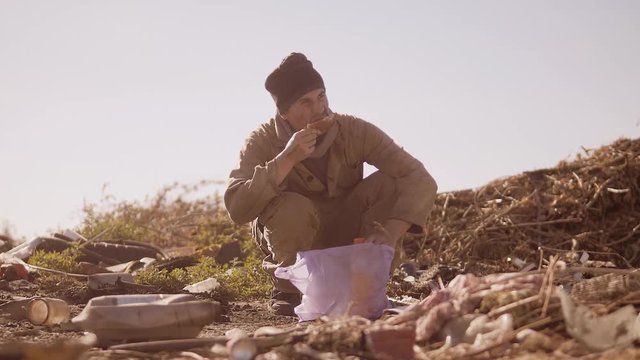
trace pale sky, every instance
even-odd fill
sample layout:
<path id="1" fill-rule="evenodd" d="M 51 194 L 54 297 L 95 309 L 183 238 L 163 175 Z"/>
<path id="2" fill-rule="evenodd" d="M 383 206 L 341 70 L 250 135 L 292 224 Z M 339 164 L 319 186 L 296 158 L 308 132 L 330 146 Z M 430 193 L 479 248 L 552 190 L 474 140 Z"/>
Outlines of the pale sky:
<path id="1" fill-rule="evenodd" d="M 323 76 L 333 111 L 352 114 L 378 125 L 424 164 L 444 191 L 478 187 L 494 179 L 556 164 L 572 157 L 583 147 L 593 148 L 608 144 L 620 137 L 640 137 L 640 1 L 592 0 L 412 1 L 196 1 L 122 0 L 100 1 L 0 0 L 0 225 L 9 223 L 15 235 L 28 238 L 53 230 L 80 225 L 82 203 L 98 201 L 106 183 L 108 192 L 121 200 L 140 200 L 172 182 L 194 183 L 203 179 L 226 180 L 247 134 L 275 113 L 274 103 L 264 88 L 265 77 L 290 51 L 304 52 Z"/>

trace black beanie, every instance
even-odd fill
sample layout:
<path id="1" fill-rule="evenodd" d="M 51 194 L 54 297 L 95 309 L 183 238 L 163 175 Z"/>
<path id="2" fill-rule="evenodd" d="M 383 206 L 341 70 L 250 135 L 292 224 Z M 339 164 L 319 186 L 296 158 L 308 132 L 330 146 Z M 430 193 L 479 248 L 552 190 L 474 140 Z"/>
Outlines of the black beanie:
<path id="1" fill-rule="evenodd" d="M 312 63 L 302 53 L 290 53 L 281 63 L 267 78 L 265 84 L 266 90 L 270 92 L 276 103 L 277 108 L 281 113 L 286 112 L 293 103 L 309 91 L 321 88 L 324 89 L 324 83 L 322 77 L 313 67 Z"/>

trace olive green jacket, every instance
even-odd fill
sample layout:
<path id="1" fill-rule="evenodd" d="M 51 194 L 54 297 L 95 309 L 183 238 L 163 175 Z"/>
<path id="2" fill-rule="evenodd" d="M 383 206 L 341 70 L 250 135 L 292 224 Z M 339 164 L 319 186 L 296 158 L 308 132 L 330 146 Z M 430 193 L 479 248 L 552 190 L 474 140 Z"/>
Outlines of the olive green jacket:
<path id="1" fill-rule="evenodd" d="M 248 137 L 240 154 L 239 166 L 231 171 L 228 187 L 224 195 L 225 206 L 232 220 L 240 225 L 255 220 L 268 203 L 282 191 L 295 192 L 310 197 L 338 197 L 346 195 L 351 189 L 363 179 L 363 163 L 367 162 L 382 172 L 396 179 L 398 186 L 397 200 L 390 213 L 390 218 L 399 219 L 423 227 L 434 202 L 436 191 L 436 183 L 420 162 L 394 143 L 392 139 L 376 126 L 363 120 L 350 116 L 336 114 L 336 121 L 339 128 L 338 135 L 327 151 L 328 161 L 325 181 L 321 181 L 301 163 L 297 164 L 280 185 L 276 185 L 276 171 L 274 158 L 285 148 L 287 141 L 278 136 L 274 118 L 263 124 Z"/>

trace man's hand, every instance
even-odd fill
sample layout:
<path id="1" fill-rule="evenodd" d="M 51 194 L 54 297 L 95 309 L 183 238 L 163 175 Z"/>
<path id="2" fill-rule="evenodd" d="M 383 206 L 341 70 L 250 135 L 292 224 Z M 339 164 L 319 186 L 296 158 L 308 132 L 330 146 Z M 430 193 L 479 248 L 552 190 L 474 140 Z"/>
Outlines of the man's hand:
<path id="1" fill-rule="evenodd" d="M 388 219 L 384 225 L 374 221 L 375 231 L 366 238 L 365 242 L 388 245 L 395 248 L 396 243 L 402 235 L 404 235 L 409 228 L 411 224 L 404 221 L 396 219 Z"/>
<path id="2" fill-rule="evenodd" d="M 295 165 L 304 160 L 315 150 L 316 140 L 320 130 L 309 128 L 305 128 L 293 134 L 293 135 L 283 150 L 278 154 L 274 160 L 276 164 L 276 184 L 280 185 Z"/>
<path id="3" fill-rule="evenodd" d="M 304 160 L 315 150 L 316 140 L 320 132 L 319 130 L 311 128 L 305 128 L 294 133 L 282 152 L 282 156 L 288 159 L 294 163 L 294 165 Z"/>

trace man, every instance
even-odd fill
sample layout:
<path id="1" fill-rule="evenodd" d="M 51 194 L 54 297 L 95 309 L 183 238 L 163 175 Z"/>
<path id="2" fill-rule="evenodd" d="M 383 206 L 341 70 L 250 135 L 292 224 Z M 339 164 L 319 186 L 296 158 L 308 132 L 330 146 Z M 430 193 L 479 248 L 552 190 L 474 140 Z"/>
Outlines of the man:
<path id="1" fill-rule="evenodd" d="M 267 257 L 263 263 L 264 269 L 272 275 L 274 286 L 272 308 L 280 315 L 294 315 L 293 308 L 300 303 L 300 294 L 291 282 L 273 277 L 275 267 L 293 265 L 298 251 L 349 245 L 358 237 L 365 241 L 395 246 L 407 231 L 421 232 L 434 202 L 437 186 L 422 164 L 397 145 L 382 131 L 370 123 L 352 116 L 335 114 L 330 110 L 322 77 L 303 54 L 293 52 L 267 77 L 265 85 L 276 103 L 277 112 L 275 117 L 250 134 L 241 152 L 238 168 L 231 170 L 229 184 L 224 196 L 225 205 L 232 220 L 238 223 L 252 222 L 253 236 Z M 363 180 L 363 162 L 374 165 L 378 170 Z"/>

